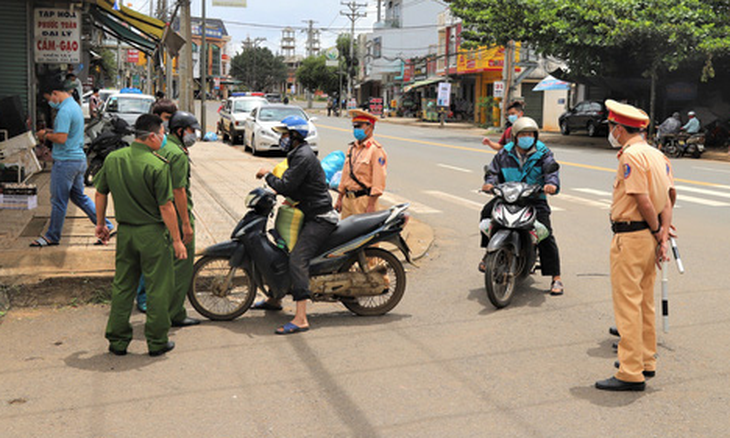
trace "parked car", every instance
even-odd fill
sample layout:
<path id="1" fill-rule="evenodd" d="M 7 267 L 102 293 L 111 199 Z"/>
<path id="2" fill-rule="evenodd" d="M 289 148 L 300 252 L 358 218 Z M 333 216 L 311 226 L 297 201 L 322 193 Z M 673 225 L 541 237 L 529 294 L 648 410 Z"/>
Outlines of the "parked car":
<path id="1" fill-rule="evenodd" d="M 102 117 L 110 117 L 114 115 L 128 123 L 130 126 L 134 126 L 136 120 L 141 114 L 150 113 L 152 106 L 155 101 L 154 95 L 118 93 L 110 96 L 105 103 L 102 110 Z"/>
<path id="2" fill-rule="evenodd" d="M 231 144 L 236 144 L 239 139 L 243 140 L 245 128 L 244 123 L 249 114 L 256 108 L 269 103 L 265 98 L 256 96 L 237 96 L 227 99 L 223 107 L 220 111 L 219 129 L 225 142 L 226 138 L 230 138 Z"/>
<path id="3" fill-rule="evenodd" d="M 90 99 L 93 91 L 89 91 L 83 94 L 82 101 L 82 106 L 83 114 L 85 119 L 90 119 Z M 119 90 L 115 89 L 103 89 L 99 91 L 99 97 L 103 105 L 110 96 L 119 93 Z"/>
<path id="4" fill-rule="evenodd" d="M 560 130 L 563 135 L 568 135 L 572 132 L 586 130 L 589 136 L 594 137 L 600 134 L 607 135 L 607 119 L 608 113 L 603 102 L 599 101 L 584 101 L 579 103 L 573 108 L 560 116 L 559 121 Z"/>
<path id="5" fill-rule="evenodd" d="M 280 151 L 279 142 L 280 134 L 271 129 L 275 126 L 280 125 L 282 120 L 289 116 L 298 116 L 303 118 L 308 121 L 309 129 L 309 133 L 306 139 L 314 152 L 318 154 L 318 134 L 313 123 L 317 118 L 311 118 L 300 108 L 295 106 L 279 104 L 267 104 L 254 109 L 245 121 L 244 147 L 251 150 L 254 155 L 266 151 Z"/>
<path id="6" fill-rule="evenodd" d="M 265 98 L 271 103 L 278 103 L 282 102 L 282 98 L 281 94 L 277 93 L 266 93 Z"/>

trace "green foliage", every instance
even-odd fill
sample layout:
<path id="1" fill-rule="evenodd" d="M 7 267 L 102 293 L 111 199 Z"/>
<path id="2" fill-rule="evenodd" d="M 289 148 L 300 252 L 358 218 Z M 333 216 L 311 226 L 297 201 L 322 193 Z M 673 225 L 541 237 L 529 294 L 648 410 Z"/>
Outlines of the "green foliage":
<path id="1" fill-rule="evenodd" d="M 484 125 L 489 127 L 493 126 L 494 119 L 493 114 L 494 109 L 498 109 L 500 105 L 500 101 L 492 96 L 488 96 L 484 97 L 480 97 L 476 104 L 477 108 L 485 110 L 485 123 Z"/>
<path id="2" fill-rule="evenodd" d="M 276 85 L 285 81 L 287 77 L 287 67 L 282 58 L 284 57 L 276 56 L 267 48 L 246 48 L 240 53 L 235 55 L 231 62 L 231 75 L 235 78 L 246 84 L 250 90 L 260 91 L 264 91 L 269 89 Z"/>
<path id="3" fill-rule="evenodd" d="M 566 61 L 572 73 L 582 75 L 620 76 L 639 72 L 649 76 L 676 69 L 691 62 L 705 62 L 704 77 L 712 77 L 712 56 L 730 53 L 730 23 L 727 19 L 730 9 L 727 0 L 514 0 L 507 2 L 500 0 L 454 0 L 451 5 L 454 14 L 464 20 L 465 31 L 461 35 L 473 45 L 504 45 L 510 40 L 521 41 L 544 55 L 554 56 Z"/>
<path id="4" fill-rule="evenodd" d="M 357 54 L 359 49 L 359 46 L 356 39 L 353 48 L 353 58 L 350 57 L 350 34 L 339 34 L 337 40 L 336 45 L 340 54 L 341 69 L 354 79 L 357 75 L 357 70 L 359 63 Z"/>
<path id="5" fill-rule="evenodd" d="M 115 53 L 108 49 L 105 48 L 101 50 L 100 55 L 102 59 L 101 62 L 101 67 L 106 77 L 111 78 L 115 78 L 118 73 L 118 69 L 117 64 L 116 57 Z"/>
<path id="6" fill-rule="evenodd" d="M 319 90 L 329 94 L 334 93 L 339 89 L 338 67 L 327 67 L 325 64 L 325 59 L 324 55 L 305 58 L 296 73 L 297 79 L 303 87 L 312 91 Z"/>

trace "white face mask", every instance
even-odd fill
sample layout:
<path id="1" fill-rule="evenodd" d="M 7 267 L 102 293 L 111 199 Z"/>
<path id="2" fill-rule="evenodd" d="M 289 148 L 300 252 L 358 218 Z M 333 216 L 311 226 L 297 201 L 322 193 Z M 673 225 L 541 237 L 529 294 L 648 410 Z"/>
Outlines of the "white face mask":
<path id="1" fill-rule="evenodd" d="M 617 139 L 614 135 L 613 131 L 615 130 L 611 129 L 609 133 L 608 140 L 610 144 L 613 148 L 620 148 L 623 146 L 622 145 Z"/>

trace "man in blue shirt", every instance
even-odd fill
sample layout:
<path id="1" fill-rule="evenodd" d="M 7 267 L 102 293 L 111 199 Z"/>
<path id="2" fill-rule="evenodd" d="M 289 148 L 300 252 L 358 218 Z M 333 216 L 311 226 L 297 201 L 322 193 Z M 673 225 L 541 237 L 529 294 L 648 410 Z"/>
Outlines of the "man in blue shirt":
<path id="1" fill-rule="evenodd" d="M 47 139 L 53 142 L 52 156 L 54 163 L 52 168 L 50 185 L 52 209 L 49 228 L 45 235 L 40 237 L 30 244 L 31 247 L 42 247 L 58 245 L 66 214 L 69 199 L 83 211 L 95 225 L 96 223 L 95 203 L 84 193 L 83 177 L 87 167 L 86 156 L 83 149 L 84 135 L 84 118 L 81 108 L 72 97 L 71 93 L 75 87 L 74 83 L 66 81 L 52 84 L 47 90 L 49 105 L 57 110 L 53 131 L 41 130 L 36 134 L 41 142 Z M 107 220 L 106 225 L 112 231 L 113 225 Z"/>
<path id="2" fill-rule="evenodd" d="M 697 134 L 700 130 L 701 124 L 694 111 L 690 111 L 688 114 L 689 119 L 687 123 L 680 129 L 689 134 Z"/>

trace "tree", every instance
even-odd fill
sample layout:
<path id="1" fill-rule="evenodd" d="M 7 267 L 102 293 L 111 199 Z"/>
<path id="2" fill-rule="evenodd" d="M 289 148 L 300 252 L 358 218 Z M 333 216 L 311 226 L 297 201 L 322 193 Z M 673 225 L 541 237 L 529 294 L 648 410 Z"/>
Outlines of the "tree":
<path id="1" fill-rule="evenodd" d="M 245 84 L 252 90 L 266 90 L 285 81 L 287 77 L 287 67 L 283 60 L 283 57 L 276 56 L 267 48 L 261 48 L 245 47 L 243 52 L 236 54 L 231 61 L 231 75 Z"/>
<path id="2" fill-rule="evenodd" d="M 359 61 L 357 55 L 359 47 L 356 39 L 353 48 L 353 57 L 350 56 L 350 34 L 344 33 L 339 35 L 338 36 L 336 46 L 339 52 L 341 68 L 343 72 L 354 80 L 357 76 L 357 69 L 359 65 Z"/>
<path id="3" fill-rule="evenodd" d="M 506 2 L 499 0 L 453 0 L 452 11 L 464 20 L 463 38 L 475 45 L 504 45 L 511 40 L 527 44 L 541 54 L 560 58 L 566 61 L 573 75 L 624 77 L 639 74 L 651 79 L 651 118 L 654 119 L 655 85 L 659 76 L 693 63 L 701 66 L 697 73 L 704 81 L 714 76 L 712 65 L 713 57 L 730 53 L 730 26 L 725 18 L 730 10 L 726 0 L 517 0 Z"/>
<path id="4" fill-rule="evenodd" d="M 330 94 L 337 92 L 339 87 L 338 67 L 327 67 L 325 64 L 325 58 L 323 54 L 318 56 L 312 56 L 304 59 L 301 65 L 296 72 L 297 80 L 307 89 L 311 91 L 320 90 Z"/>

